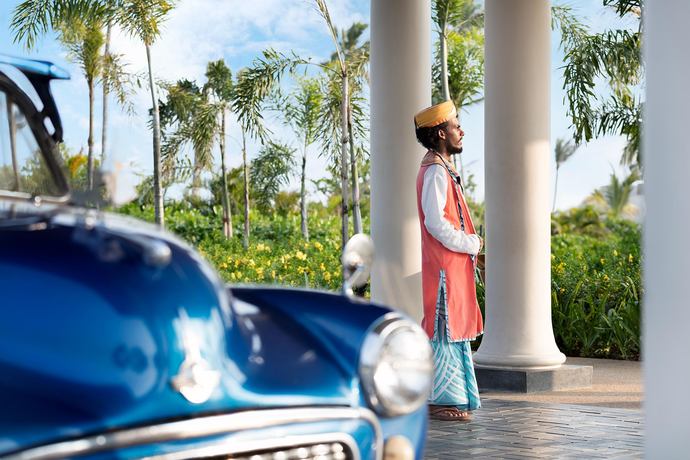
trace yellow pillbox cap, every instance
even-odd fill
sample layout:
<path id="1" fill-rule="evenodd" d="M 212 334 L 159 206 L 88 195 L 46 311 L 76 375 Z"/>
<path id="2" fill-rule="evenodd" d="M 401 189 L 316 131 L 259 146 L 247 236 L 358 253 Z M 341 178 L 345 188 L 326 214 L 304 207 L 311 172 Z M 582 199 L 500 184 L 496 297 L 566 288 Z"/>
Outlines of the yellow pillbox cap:
<path id="1" fill-rule="evenodd" d="M 449 120 L 457 116 L 457 111 L 453 102 L 449 100 L 425 109 L 417 113 L 414 118 L 415 128 L 431 127 L 436 126 Z"/>

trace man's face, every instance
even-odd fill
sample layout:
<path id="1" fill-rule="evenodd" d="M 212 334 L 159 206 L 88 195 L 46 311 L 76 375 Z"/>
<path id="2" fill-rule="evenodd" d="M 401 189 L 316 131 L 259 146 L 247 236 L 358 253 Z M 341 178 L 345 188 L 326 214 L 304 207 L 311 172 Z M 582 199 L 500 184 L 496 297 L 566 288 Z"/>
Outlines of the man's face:
<path id="1" fill-rule="evenodd" d="M 464 136 L 464 132 L 461 128 L 457 118 L 453 118 L 447 122 L 447 125 L 440 134 L 442 141 L 445 142 L 446 151 L 450 154 L 458 154 L 462 152 L 463 148 L 462 143 L 462 139 Z"/>

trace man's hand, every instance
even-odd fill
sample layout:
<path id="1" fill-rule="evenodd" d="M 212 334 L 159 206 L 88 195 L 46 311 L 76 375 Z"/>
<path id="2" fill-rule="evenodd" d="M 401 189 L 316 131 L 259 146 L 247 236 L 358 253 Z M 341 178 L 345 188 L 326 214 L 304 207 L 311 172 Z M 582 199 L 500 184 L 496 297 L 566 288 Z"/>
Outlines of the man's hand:
<path id="1" fill-rule="evenodd" d="M 477 236 L 479 239 L 480 245 L 479 252 L 480 254 L 482 250 L 484 245 L 484 241 L 482 237 L 478 235 Z"/>

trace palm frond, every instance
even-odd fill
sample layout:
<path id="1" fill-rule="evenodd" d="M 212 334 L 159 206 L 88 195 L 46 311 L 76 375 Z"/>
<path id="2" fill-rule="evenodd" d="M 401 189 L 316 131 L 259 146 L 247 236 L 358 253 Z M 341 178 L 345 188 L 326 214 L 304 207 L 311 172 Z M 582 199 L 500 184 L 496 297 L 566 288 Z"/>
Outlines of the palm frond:
<path id="1" fill-rule="evenodd" d="M 336 30 L 334 26 L 325 0 L 314 0 L 317 7 L 317 10 L 324 20 L 326 24 L 334 44 L 338 58 L 338 62 L 340 63 L 341 71 L 345 72 L 345 57 L 341 48 L 339 44 Z"/>
<path id="2" fill-rule="evenodd" d="M 557 139 L 554 151 L 555 156 L 556 166 L 558 168 L 570 158 L 578 149 L 578 145 L 571 140 L 567 140 L 561 138 Z"/>
<path id="3" fill-rule="evenodd" d="M 13 42 L 18 43 L 23 43 L 27 49 L 33 48 L 39 38 L 51 29 L 55 29 L 63 22 L 75 19 L 96 18 L 105 19 L 112 10 L 106 0 L 23 0 L 13 11 L 10 28 L 13 32 Z"/>
<path id="4" fill-rule="evenodd" d="M 251 163 L 251 171 L 250 175 L 253 192 L 253 196 L 259 206 L 265 208 L 270 207 L 279 192 L 281 187 L 287 185 L 290 175 L 294 168 L 295 164 L 294 160 L 295 150 L 288 145 L 275 142 L 268 142 L 260 151 L 258 155 Z"/>
<path id="5" fill-rule="evenodd" d="M 294 73 L 295 69 L 300 65 L 310 63 L 295 54 L 285 55 L 274 50 L 270 49 L 263 52 L 263 56 L 254 60 L 252 66 L 240 73 L 236 82 L 231 107 L 244 131 L 253 137 L 263 140 L 267 139 L 268 131 L 264 125 L 261 112 L 263 104 L 273 89 L 279 84 L 282 77 L 286 72 Z"/>
<path id="6" fill-rule="evenodd" d="M 175 0 L 120 0 L 115 12 L 114 20 L 128 34 L 142 41 L 145 45 L 150 46 L 157 39 L 161 32 L 160 28 L 170 11 L 174 8 Z"/>

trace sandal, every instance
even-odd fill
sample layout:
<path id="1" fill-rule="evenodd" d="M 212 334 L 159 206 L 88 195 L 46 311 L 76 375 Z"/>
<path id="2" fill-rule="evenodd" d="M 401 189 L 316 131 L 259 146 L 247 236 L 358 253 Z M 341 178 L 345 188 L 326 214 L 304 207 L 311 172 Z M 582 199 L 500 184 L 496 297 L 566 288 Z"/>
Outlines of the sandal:
<path id="1" fill-rule="evenodd" d="M 429 417 L 435 420 L 468 422 L 471 421 L 472 417 L 470 412 L 461 410 L 454 406 L 429 405 Z"/>

